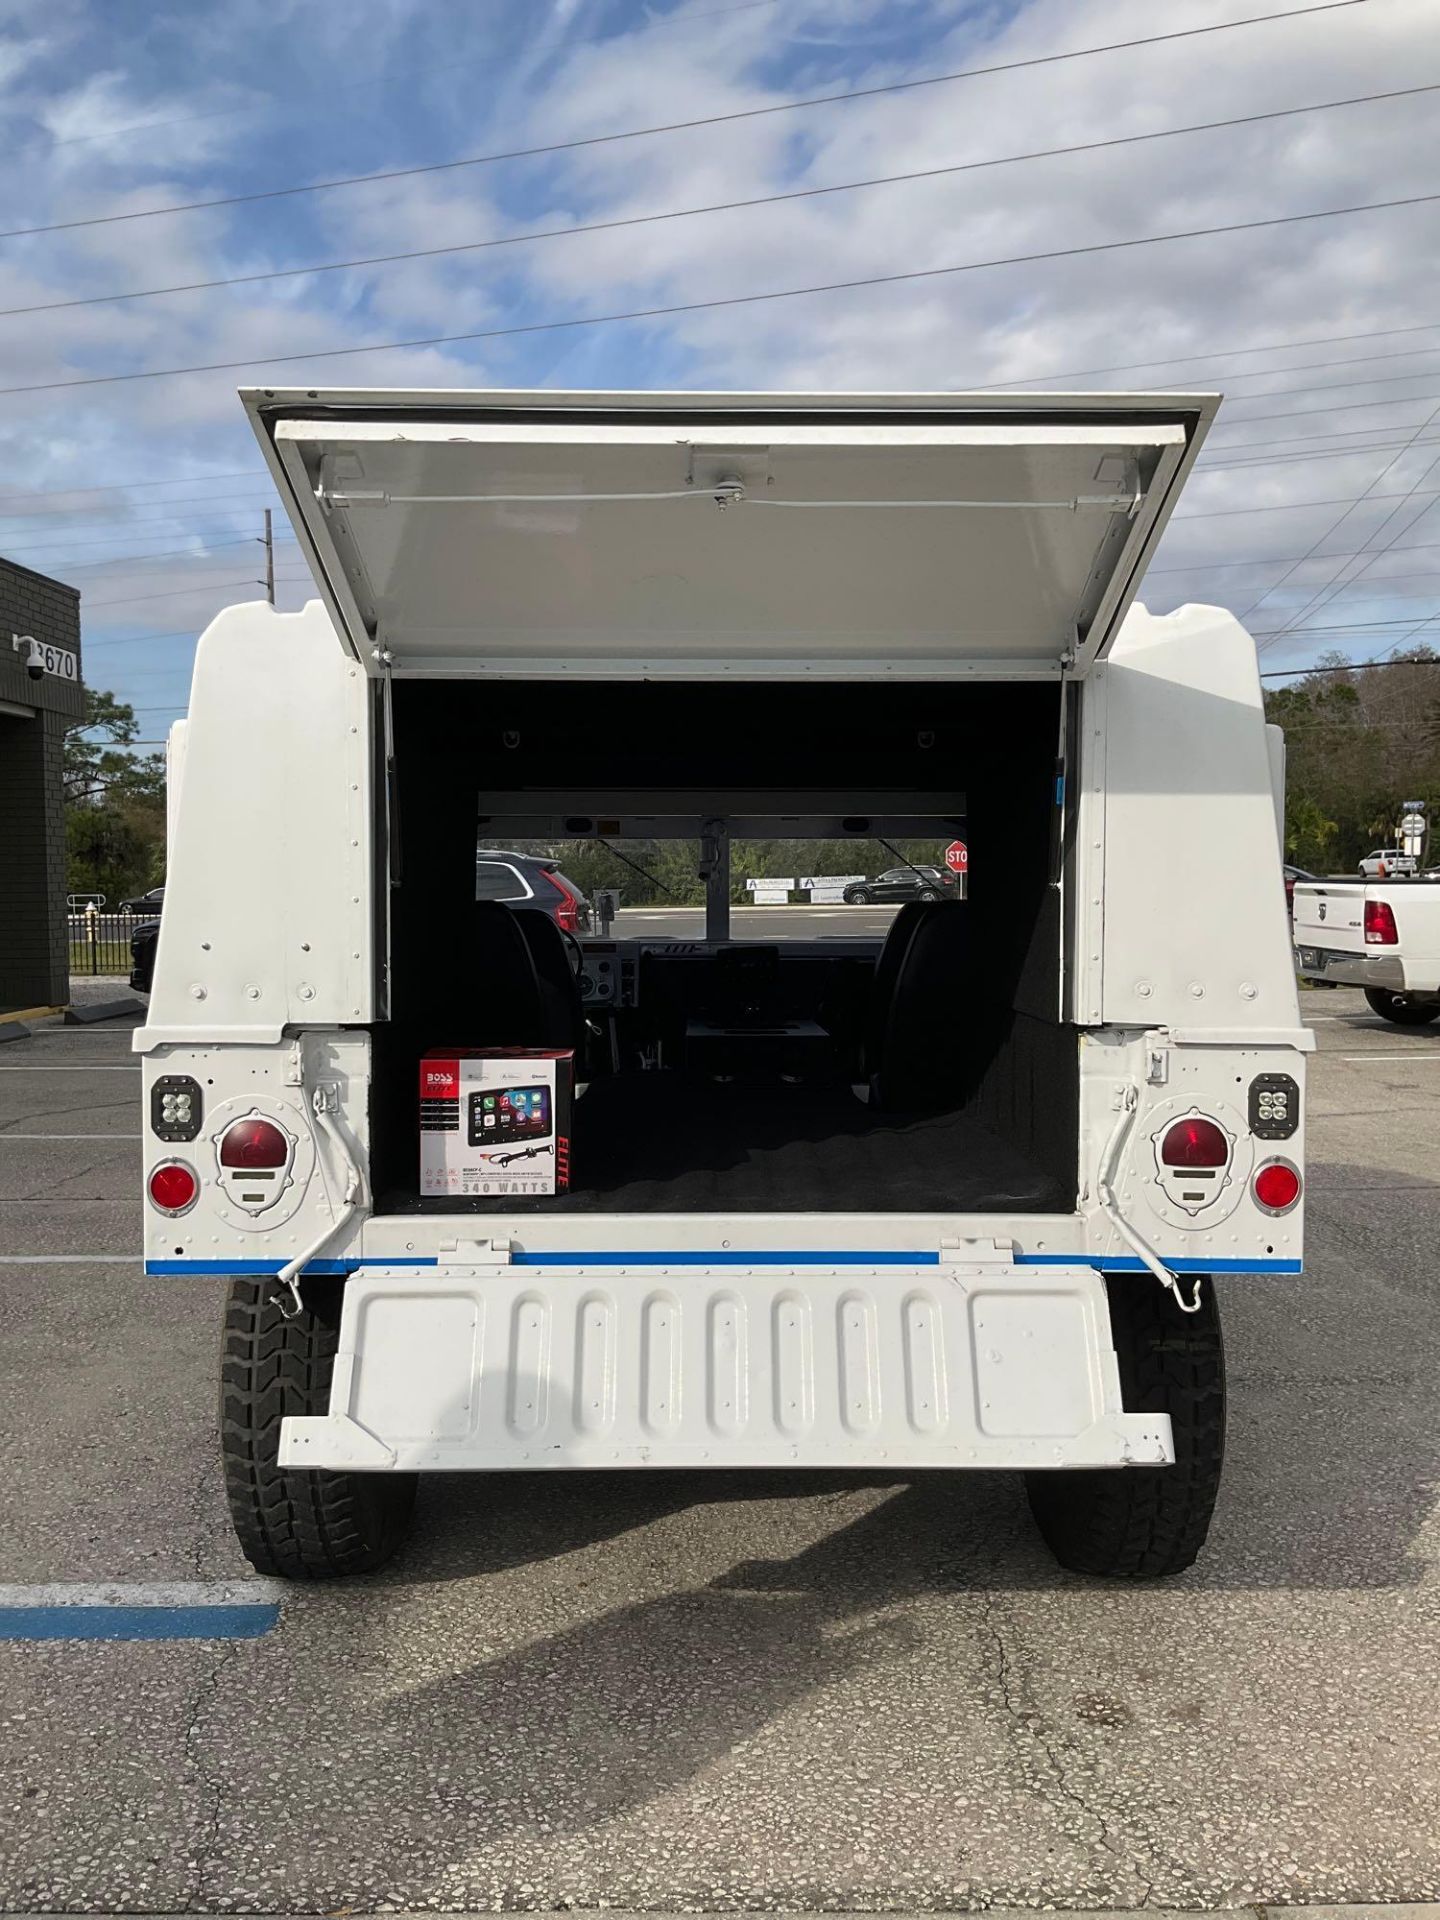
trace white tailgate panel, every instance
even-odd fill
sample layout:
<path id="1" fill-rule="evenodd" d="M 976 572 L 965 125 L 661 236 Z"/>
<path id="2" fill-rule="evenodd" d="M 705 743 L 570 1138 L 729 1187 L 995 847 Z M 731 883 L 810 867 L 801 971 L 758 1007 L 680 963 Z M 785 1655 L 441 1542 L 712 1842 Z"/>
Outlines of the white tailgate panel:
<path id="1" fill-rule="evenodd" d="M 383 1470 L 575 1468 L 708 1465 L 1087 1466 L 1155 1463 L 1173 1459 L 1168 1417 L 1122 1413 L 1102 1276 L 1083 1265 L 1029 1274 L 1002 1264 L 917 1267 L 617 1267 L 598 1270 L 501 1264 L 360 1270 L 347 1286 L 329 1416 L 286 1419 L 279 1448 L 282 1465 Z"/>

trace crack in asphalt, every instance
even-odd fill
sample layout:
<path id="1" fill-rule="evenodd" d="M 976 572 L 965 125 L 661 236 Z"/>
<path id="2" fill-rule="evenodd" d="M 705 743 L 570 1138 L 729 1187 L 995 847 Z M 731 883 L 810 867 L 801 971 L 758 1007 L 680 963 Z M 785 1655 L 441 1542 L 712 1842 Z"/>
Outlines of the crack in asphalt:
<path id="1" fill-rule="evenodd" d="M 1087 1841 L 1094 1839 L 1112 1858 L 1120 1874 L 1135 1881 L 1140 1891 L 1133 1905 L 1144 1909 L 1151 1899 L 1161 1862 L 1148 1842 L 1144 1843 L 1150 1858 L 1149 1878 L 1138 1862 L 1123 1852 L 1105 1814 L 1088 1800 L 1072 1780 L 1057 1739 L 1045 1730 L 1040 1710 L 1020 1699 L 1018 1674 L 1002 1629 L 1000 1618 L 1002 1595 L 992 1589 L 988 1594 L 981 1622 L 994 1648 L 997 1678 L 1004 1710 L 1019 1732 L 1027 1737 L 1044 1760 L 1059 1797 L 1076 1809 L 1099 1832 L 1093 1836 L 1080 1829 L 1081 1823 L 1070 1822 L 1078 1837 Z"/>
<path id="2" fill-rule="evenodd" d="M 222 1777 L 204 1770 L 197 1749 L 197 1736 L 207 1715 L 206 1711 L 214 1702 L 223 1672 L 239 1653 L 239 1641 L 220 1642 L 213 1659 L 203 1671 L 188 1713 L 182 1747 L 185 1762 L 199 1784 L 208 1791 L 209 1802 L 196 1843 L 191 1876 L 185 1898 L 185 1909 L 196 1911 L 201 1901 L 209 1870 L 219 1853 L 219 1835 L 225 1788 Z"/>

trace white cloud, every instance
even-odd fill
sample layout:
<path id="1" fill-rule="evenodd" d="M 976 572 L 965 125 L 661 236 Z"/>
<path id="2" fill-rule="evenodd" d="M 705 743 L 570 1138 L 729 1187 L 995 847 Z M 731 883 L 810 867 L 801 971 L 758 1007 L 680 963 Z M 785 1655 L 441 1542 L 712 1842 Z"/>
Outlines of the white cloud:
<path id="1" fill-rule="evenodd" d="M 1141 360 L 1195 359 L 1091 381 L 1206 387 L 1265 368 L 1273 379 L 1240 378 L 1152 582 L 1152 604 L 1223 595 L 1242 605 L 1284 568 L 1197 571 L 1217 558 L 1302 554 L 1342 508 L 1259 514 L 1257 508 L 1355 497 L 1440 396 L 1440 332 L 1246 356 L 1236 349 L 1440 321 L 1440 252 L 1434 208 L 1417 208 L 681 315 L 653 324 L 275 366 L 285 383 L 452 385 L 562 380 L 808 388 L 958 387 Z M 245 18 L 198 6 L 189 27 L 207 78 L 198 87 L 98 53 L 37 95 L 26 80 L 27 109 L 68 146 L 16 155 L 8 197 L 39 220 L 222 194 L 261 185 L 721 114 L 938 71 L 1019 60 L 1247 13 L 1247 0 L 1039 0 L 979 17 L 959 0 L 791 0 L 683 21 L 672 15 L 617 32 L 620 5 L 548 5 L 510 42 L 506 14 L 447 52 L 411 0 L 373 0 L 340 16 L 296 3 L 270 26 L 298 49 L 270 118 L 232 110 L 259 97 L 240 52 Z M 271 356 L 878 276 L 1433 191 L 1440 141 L 1433 95 L 1212 133 L 560 240 L 155 300 L 0 320 L 0 386 L 88 374 Z M 463 169 L 342 192 L 5 243 L 5 306 L 526 232 L 936 167 L 1416 84 L 1434 36 L 1431 0 L 1385 4 L 720 126 L 582 148 L 541 162 Z M 7 473 L 37 488 L 258 466 L 234 397 L 239 370 L 0 399 Z M 1398 579 L 1388 559 L 1335 604 L 1377 618 L 1425 607 L 1422 553 Z M 1364 442 L 1322 440 L 1294 465 L 1220 466 L 1314 434 L 1364 430 Z M 1332 562 L 1314 561 L 1264 603 L 1268 617 L 1303 606 Z M 1388 503 L 1358 511 L 1328 544 L 1345 551 L 1382 524 Z M 1440 541 L 1440 508 L 1417 494 L 1404 542 Z M 186 530 L 133 494 L 130 525 Z M 86 10 L 68 0 L 53 29 L 83 39 Z M 1403 489 L 1433 456 L 1416 451 L 1380 490 Z M 167 122 L 149 138 L 95 137 L 143 119 Z M 1415 381 L 1350 390 L 1337 384 L 1413 370 Z M 1286 366 L 1350 356 L 1358 366 L 1286 374 Z M 74 501 L 57 504 L 55 518 L 95 538 Z M 188 563 L 157 563 L 157 583 L 186 584 Z M 154 606 L 189 618 L 202 603 L 187 597 Z"/>

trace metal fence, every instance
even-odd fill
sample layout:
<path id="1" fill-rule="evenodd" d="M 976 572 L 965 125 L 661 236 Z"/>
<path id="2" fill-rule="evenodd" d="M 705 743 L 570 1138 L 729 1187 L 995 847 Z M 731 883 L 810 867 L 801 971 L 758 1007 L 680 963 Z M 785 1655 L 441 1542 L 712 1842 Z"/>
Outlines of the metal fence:
<path id="1" fill-rule="evenodd" d="M 129 976 L 132 964 L 131 937 L 136 927 L 153 922 L 156 915 L 102 910 L 71 911 L 68 917 L 70 972 L 72 976 Z"/>

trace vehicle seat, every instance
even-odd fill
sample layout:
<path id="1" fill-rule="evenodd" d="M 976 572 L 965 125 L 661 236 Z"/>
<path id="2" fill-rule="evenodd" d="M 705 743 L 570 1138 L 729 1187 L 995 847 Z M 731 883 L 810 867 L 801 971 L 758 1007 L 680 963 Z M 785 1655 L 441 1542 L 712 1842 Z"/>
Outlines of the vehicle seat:
<path id="1" fill-rule="evenodd" d="M 867 1025 L 865 1063 L 872 1104 L 893 1111 L 939 1111 L 958 1104 L 963 1095 L 961 1072 L 968 1051 L 966 979 L 969 921 L 965 901 L 908 902 L 895 917 L 878 960 Z"/>
<path id="2" fill-rule="evenodd" d="M 436 1034 L 431 1044 L 490 1046 L 549 1046 L 547 1010 L 531 949 L 515 914 L 497 902 L 472 902 L 437 937 L 431 956 L 430 1004 L 423 1023 Z"/>
<path id="3" fill-rule="evenodd" d="M 530 1044 L 581 1052 L 585 1031 L 584 1018 L 579 981 L 571 965 L 564 935 L 549 914 L 537 908 L 509 909 L 521 932 L 534 968 L 543 1011 L 543 1038 Z"/>

